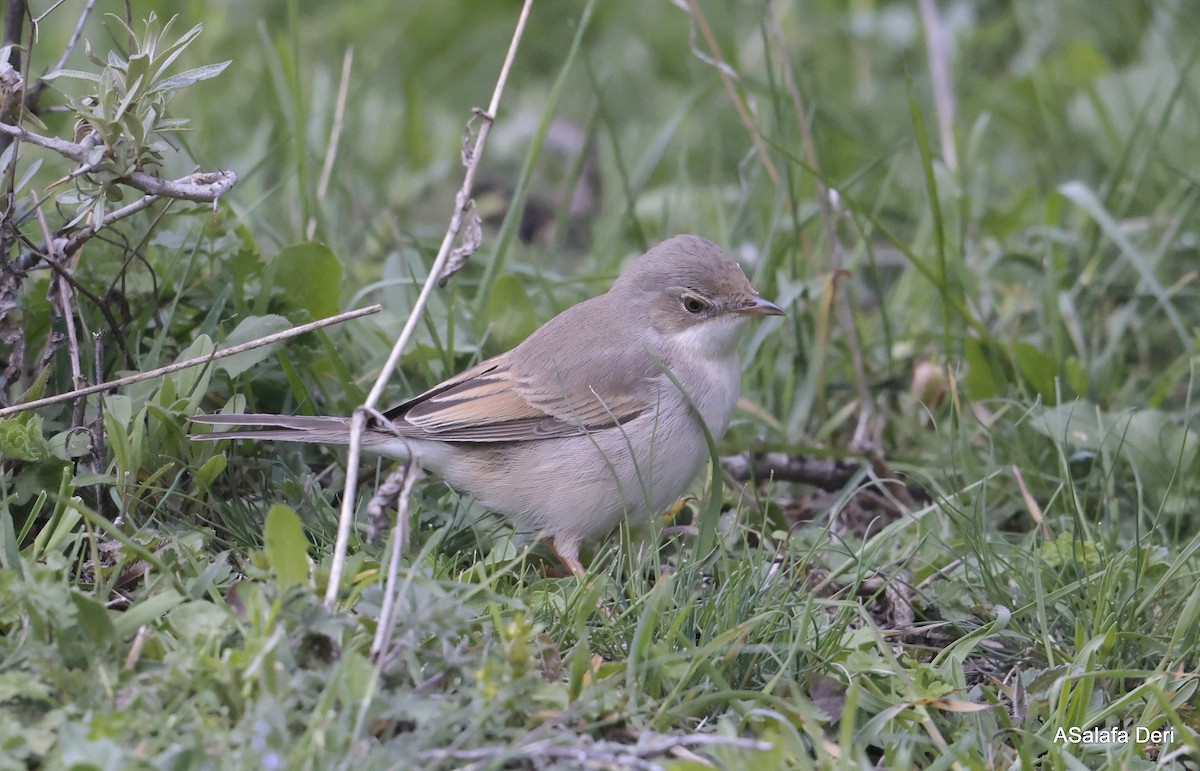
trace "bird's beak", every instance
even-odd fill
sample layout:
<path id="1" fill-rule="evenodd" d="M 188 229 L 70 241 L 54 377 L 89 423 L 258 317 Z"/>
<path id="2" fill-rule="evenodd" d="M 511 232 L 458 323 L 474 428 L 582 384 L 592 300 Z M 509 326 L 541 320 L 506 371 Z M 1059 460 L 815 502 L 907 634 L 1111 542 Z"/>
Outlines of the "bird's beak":
<path id="1" fill-rule="evenodd" d="M 785 316 L 786 312 L 777 305 L 761 297 L 755 296 L 740 307 L 735 309 L 733 313 L 746 316 L 766 316 L 770 315 Z"/>

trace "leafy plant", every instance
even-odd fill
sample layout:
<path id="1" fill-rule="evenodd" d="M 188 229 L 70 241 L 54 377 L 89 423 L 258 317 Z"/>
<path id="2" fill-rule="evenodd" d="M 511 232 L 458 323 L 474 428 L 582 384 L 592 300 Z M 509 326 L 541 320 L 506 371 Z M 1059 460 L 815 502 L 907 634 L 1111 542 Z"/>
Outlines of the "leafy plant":
<path id="1" fill-rule="evenodd" d="M 67 97 L 67 105 L 76 117 L 75 134 L 86 138 L 93 130 L 100 141 L 88 150 L 85 166 L 72 175 L 76 188 L 74 192 L 59 195 L 60 203 L 78 206 L 78 214 L 67 225 L 72 226 L 86 220 L 98 229 L 109 205 L 124 200 L 125 195 L 119 181 L 134 171 L 142 171 L 161 166 L 168 147 L 167 136 L 188 126 L 189 119 L 168 117 L 167 109 L 179 90 L 219 75 L 230 65 L 230 60 L 169 75 L 169 68 L 204 29 L 199 23 L 174 41 L 168 37 L 177 16 L 162 24 L 156 14 L 151 13 L 145 21 L 141 38 L 118 17 L 109 14 L 127 33 L 132 49 L 127 59 L 110 50 L 106 59 L 96 55 L 85 40 L 87 59 L 100 68 L 99 72 L 60 68 L 46 75 L 44 79 L 71 78 L 92 83 L 95 89 L 82 97 Z"/>

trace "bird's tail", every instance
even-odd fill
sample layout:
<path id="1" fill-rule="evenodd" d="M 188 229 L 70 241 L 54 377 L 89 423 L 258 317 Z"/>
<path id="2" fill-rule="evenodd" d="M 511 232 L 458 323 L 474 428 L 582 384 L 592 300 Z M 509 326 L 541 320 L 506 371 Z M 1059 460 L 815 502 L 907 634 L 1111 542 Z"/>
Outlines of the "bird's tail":
<path id="1" fill-rule="evenodd" d="M 213 441 L 227 439 L 271 440 L 344 445 L 349 443 L 349 419 L 340 417 L 290 416 L 265 414 L 200 414 L 189 418 L 192 422 L 210 425 L 260 426 L 270 428 L 274 430 L 239 430 L 197 434 L 190 436 L 192 441 Z"/>

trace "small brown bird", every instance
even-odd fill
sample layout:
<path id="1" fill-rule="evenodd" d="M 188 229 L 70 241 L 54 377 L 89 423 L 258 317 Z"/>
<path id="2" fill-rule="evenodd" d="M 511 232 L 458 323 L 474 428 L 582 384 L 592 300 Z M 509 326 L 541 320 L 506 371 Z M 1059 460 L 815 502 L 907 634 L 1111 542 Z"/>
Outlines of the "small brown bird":
<path id="1" fill-rule="evenodd" d="M 661 243 L 631 263 L 608 292 L 564 310 L 512 350 L 481 363 L 385 413 L 391 426 L 367 426 L 362 449 L 397 459 L 414 458 L 480 504 L 548 540 L 564 564 L 577 576 L 585 574 L 578 557 L 582 542 L 609 534 L 625 517 L 642 521 L 675 501 L 695 477 L 709 454 L 701 423 L 719 440 L 728 427 L 740 390 L 741 369 L 736 350 L 739 334 L 749 317 L 785 314 L 779 306 L 759 297 L 735 261 L 717 245 L 698 236 L 680 235 Z M 246 439 L 348 444 L 349 418 L 263 415 L 198 415 L 192 420 L 207 424 L 275 427 L 264 431 L 234 431 L 193 436 L 195 440 Z"/>

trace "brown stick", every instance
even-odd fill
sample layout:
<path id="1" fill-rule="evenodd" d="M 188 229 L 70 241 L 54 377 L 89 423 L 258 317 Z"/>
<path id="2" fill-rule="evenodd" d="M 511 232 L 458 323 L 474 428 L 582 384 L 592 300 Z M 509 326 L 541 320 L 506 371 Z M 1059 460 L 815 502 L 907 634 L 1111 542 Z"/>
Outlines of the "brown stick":
<path id="1" fill-rule="evenodd" d="M 861 470 L 861 464 L 855 461 L 814 458 L 777 452 L 758 454 L 745 453 L 720 458 L 722 467 L 737 481 L 762 480 L 772 479 L 781 481 L 806 483 L 828 492 L 841 491 Z"/>
<path id="2" fill-rule="evenodd" d="M 325 607 L 332 610 L 337 600 L 344 571 L 354 513 L 358 470 L 361 456 L 361 441 L 368 415 L 375 410 L 384 390 L 421 318 L 425 308 L 451 255 L 451 248 L 460 232 L 483 149 L 499 108 L 502 95 L 531 10 L 532 0 L 525 0 L 486 113 L 478 113 L 484 119 L 479 134 L 469 153 L 463 152 L 467 165 L 463 184 L 456 196 L 454 208 L 446 234 L 423 287 L 395 344 L 364 404 L 355 410 L 351 419 L 346 478 L 337 532 L 324 601 Z"/>
<path id="3" fill-rule="evenodd" d="M 689 12 L 696 26 L 704 38 L 710 52 L 706 57 L 693 44 L 693 51 L 701 60 L 716 66 L 724 87 L 752 141 L 756 153 L 773 183 L 778 188 L 780 184 L 780 177 L 771 159 L 765 143 L 734 83 L 733 70 L 722 58 L 719 46 L 711 29 L 696 0 L 688 0 Z M 784 194 L 788 197 L 790 205 L 790 193 L 784 189 Z"/>
<path id="4" fill-rule="evenodd" d="M 194 358 L 149 371 L 90 386 L 65 393 L 0 409 L 0 418 L 26 411 L 71 400 L 77 398 L 139 382 L 210 362 L 307 333 L 325 327 L 378 312 L 383 308 L 378 304 L 347 312 L 316 321 L 228 348 L 215 351 L 211 354 Z"/>

